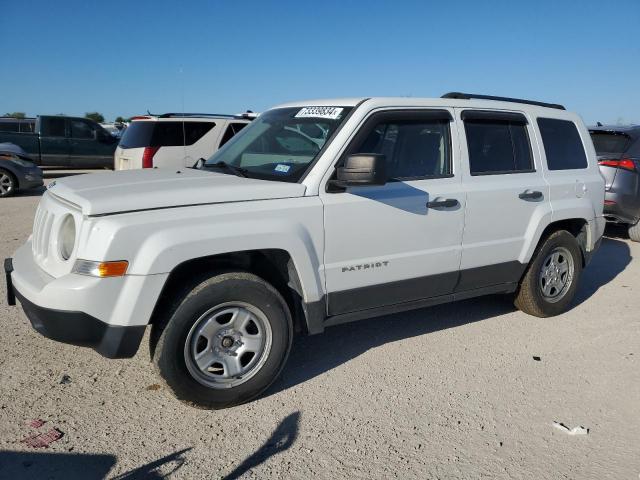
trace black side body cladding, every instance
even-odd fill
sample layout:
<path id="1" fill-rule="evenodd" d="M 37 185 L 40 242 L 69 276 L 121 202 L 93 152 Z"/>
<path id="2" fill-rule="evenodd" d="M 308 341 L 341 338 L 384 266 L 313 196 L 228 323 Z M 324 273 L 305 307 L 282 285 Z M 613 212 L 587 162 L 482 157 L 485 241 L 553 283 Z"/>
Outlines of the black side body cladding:
<path id="1" fill-rule="evenodd" d="M 307 333 L 312 334 L 322 333 L 325 327 L 358 320 L 396 313 L 492 294 L 505 294 L 515 292 L 527 265 L 514 261 L 455 272 L 429 276 L 331 293 L 322 297 L 318 302 L 303 303 L 307 324 Z"/>

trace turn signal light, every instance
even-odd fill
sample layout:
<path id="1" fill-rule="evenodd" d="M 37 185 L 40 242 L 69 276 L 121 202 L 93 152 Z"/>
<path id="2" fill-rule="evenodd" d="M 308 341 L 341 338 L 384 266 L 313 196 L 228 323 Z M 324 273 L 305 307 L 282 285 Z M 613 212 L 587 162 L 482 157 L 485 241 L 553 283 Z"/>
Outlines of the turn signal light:
<path id="1" fill-rule="evenodd" d="M 84 275 L 88 275 L 102 278 L 109 277 L 115 277 L 124 276 L 128 267 L 128 261 L 120 261 L 100 262 L 77 259 L 73 268 L 73 273 Z"/>

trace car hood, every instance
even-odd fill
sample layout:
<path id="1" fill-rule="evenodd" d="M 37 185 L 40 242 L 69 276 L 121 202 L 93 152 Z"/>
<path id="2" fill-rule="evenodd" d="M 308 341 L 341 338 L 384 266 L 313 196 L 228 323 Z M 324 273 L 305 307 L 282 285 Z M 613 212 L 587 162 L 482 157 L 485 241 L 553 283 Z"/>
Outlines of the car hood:
<path id="1" fill-rule="evenodd" d="M 301 184 L 245 178 L 216 172 L 185 169 L 178 171 L 171 169 L 145 169 L 138 170 L 103 172 L 73 176 L 58 179 L 48 185 L 50 193 L 79 207 L 85 215 L 102 215 L 194 205 L 285 198 L 304 196 L 305 186 Z"/>

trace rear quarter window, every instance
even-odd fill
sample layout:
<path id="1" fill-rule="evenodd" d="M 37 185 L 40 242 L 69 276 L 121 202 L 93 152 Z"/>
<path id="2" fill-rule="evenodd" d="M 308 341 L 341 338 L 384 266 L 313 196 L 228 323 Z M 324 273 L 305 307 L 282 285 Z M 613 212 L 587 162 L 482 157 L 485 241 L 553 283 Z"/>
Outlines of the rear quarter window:
<path id="1" fill-rule="evenodd" d="M 583 169 L 588 167 L 586 153 L 576 126 L 573 122 L 565 120 L 546 118 L 538 118 L 537 122 L 540 130 L 546 156 L 548 169 L 551 170 L 562 170 Z"/>

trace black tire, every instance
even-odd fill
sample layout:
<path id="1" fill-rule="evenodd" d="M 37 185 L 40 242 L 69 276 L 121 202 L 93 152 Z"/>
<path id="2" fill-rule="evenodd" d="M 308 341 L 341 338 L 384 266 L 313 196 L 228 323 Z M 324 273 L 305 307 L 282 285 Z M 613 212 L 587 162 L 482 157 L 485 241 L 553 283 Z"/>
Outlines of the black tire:
<path id="1" fill-rule="evenodd" d="M 152 338 L 157 339 L 153 353 L 153 361 L 161 376 L 177 398 L 193 406 L 209 409 L 225 408 L 252 400 L 265 391 L 279 375 L 286 362 L 291 346 L 293 334 L 292 320 L 287 304 L 277 290 L 256 275 L 243 272 L 230 272 L 215 275 L 200 282 L 185 295 L 177 299 L 164 320 L 153 326 Z M 185 345 L 189 348 L 191 332 L 202 322 L 203 315 L 218 308 L 223 309 L 234 302 L 245 304 L 262 313 L 261 322 L 268 321 L 271 334 L 270 350 L 262 356 L 263 362 L 247 381 L 238 376 L 228 380 L 245 382 L 238 385 L 225 388 L 213 388 L 202 383 L 202 372 L 192 371 L 197 368 L 192 360 L 188 367 L 189 358 Z"/>
<path id="2" fill-rule="evenodd" d="M 521 281 L 516 295 L 514 304 L 520 311 L 539 317 L 548 317 L 558 315 L 566 311 L 572 302 L 579 283 L 583 263 L 581 250 L 575 237 L 567 231 L 559 230 L 551 234 L 540 243 Z M 541 275 L 546 262 L 551 254 L 557 252 L 566 252 L 570 253 L 572 263 L 571 282 L 566 288 L 558 291 L 557 297 L 551 300 L 543 294 Z"/>
<path id="3" fill-rule="evenodd" d="M 630 225 L 628 229 L 628 234 L 630 239 L 635 242 L 640 242 L 640 222 L 638 222 L 634 225 Z"/>
<path id="4" fill-rule="evenodd" d="M 18 185 L 16 177 L 10 172 L 4 169 L 0 169 L 0 198 L 12 196 L 17 191 Z"/>

